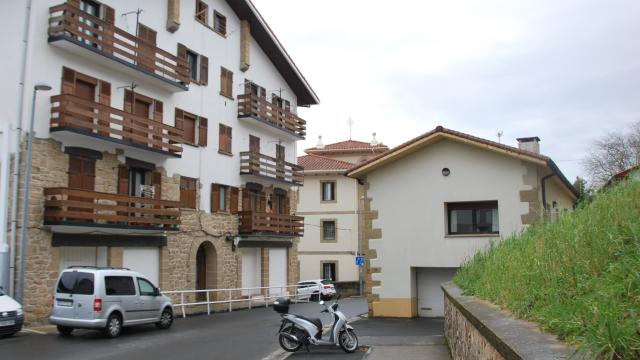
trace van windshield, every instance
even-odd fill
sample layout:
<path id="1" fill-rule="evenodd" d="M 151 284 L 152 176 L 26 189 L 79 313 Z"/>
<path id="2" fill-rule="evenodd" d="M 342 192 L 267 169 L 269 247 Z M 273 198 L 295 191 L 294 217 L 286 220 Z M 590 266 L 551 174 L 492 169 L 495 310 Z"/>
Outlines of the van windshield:
<path id="1" fill-rule="evenodd" d="M 94 275 L 91 273 L 73 271 L 63 273 L 58 283 L 57 288 L 57 293 L 75 294 L 82 295 L 93 295 L 94 291 Z"/>

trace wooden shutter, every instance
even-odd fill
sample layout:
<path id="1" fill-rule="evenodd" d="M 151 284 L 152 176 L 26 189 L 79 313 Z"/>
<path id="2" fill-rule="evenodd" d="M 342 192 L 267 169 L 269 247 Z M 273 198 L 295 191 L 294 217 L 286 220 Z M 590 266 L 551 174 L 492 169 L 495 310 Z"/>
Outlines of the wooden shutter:
<path id="1" fill-rule="evenodd" d="M 154 111 L 153 115 L 153 119 L 158 122 L 162 122 L 163 120 L 163 104 L 161 101 L 157 100 L 154 99 L 153 103 Z M 158 127 L 156 128 L 160 129 L 162 128 Z"/>
<path id="2" fill-rule="evenodd" d="M 183 207 L 187 208 L 191 208 L 196 209 L 196 193 L 197 183 L 196 179 L 181 177 L 180 182 L 180 199 Z"/>
<path id="3" fill-rule="evenodd" d="M 219 206 L 220 200 L 220 186 L 217 184 L 213 184 L 212 182 L 211 189 L 211 212 L 216 212 L 221 210 Z"/>
<path id="4" fill-rule="evenodd" d="M 103 9 L 103 19 L 106 23 L 110 24 L 114 24 L 115 20 L 115 10 L 111 7 L 108 6 L 104 4 L 101 4 L 101 5 Z"/>
<path id="5" fill-rule="evenodd" d="M 266 98 L 266 89 L 262 87 L 259 87 L 260 93 L 260 97 L 262 98 Z"/>
<path id="6" fill-rule="evenodd" d="M 251 81 L 247 79 L 245 79 L 244 84 L 244 94 L 251 94 Z"/>
<path id="7" fill-rule="evenodd" d="M 156 45 L 157 37 L 157 32 L 154 30 L 140 23 L 138 25 L 138 38 L 150 44 L 155 45 Z"/>
<path id="8" fill-rule="evenodd" d="M 250 152 L 252 153 L 259 154 L 260 152 L 260 138 L 256 136 L 250 135 Z"/>
<path id="9" fill-rule="evenodd" d="M 227 152 L 231 153 L 232 151 L 232 128 L 228 126 L 226 128 L 226 134 L 227 148 Z"/>
<path id="10" fill-rule="evenodd" d="M 157 171 L 156 171 L 152 173 L 152 185 L 154 188 L 155 198 L 158 199 L 162 199 L 162 185 L 161 187 L 162 180 L 162 176 L 161 172 Z"/>
<path id="11" fill-rule="evenodd" d="M 226 94 L 231 97 L 233 96 L 233 72 L 228 70 L 226 72 L 226 79 L 227 77 L 226 84 Z"/>
<path id="12" fill-rule="evenodd" d="M 80 0 L 67 0 L 67 4 L 71 5 L 77 8 L 79 8 L 80 4 Z"/>
<path id="13" fill-rule="evenodd" d="M 231 187 L 230 190 L 230 203 L 229 210 L 232 214 L 236 214 L 238 213 L 239 193 L 239 189 L 236 187 Z"/>
<path id="14" fill-rule="evenodd" d="M 178 129 L 183 130 L 184 128 L 184 114 L 183 110 L 176 108 L 175 109 L 175 122 L 174 127 Z"/>
<path id="15" fill-rule="evenodd" d="M 196 4 L 196 18 L 205 24 L 209 23 L 208 22 L 208 5 L 202 1 L 197 1 Z"/>
<path id="16" fill-rule="evenodd" d="M 65 67 L 63 67 L 62 82 L 62 89 L 61 89 L 63 94 L 75 94 L 75 83 L 76 73 L 75 71 Z"/>
<path id="17" fill-rule="evenodd" d="M 187 50 L 186 46 L 180 43 L 178 43 L 177 46 L 177 56 L 181 59 L 187 60 L 186 59 Z"/>
<path id="18" fill-rule="evenodd" d="M 200 65 L 200 84 L 203 85 L 207 85 L 208 83 L 208 60 L 207 56 L 199 55 Z"/>
<path id="19" fill-rule="evenodd" d="M 284 212 L 282 212 L 286 215 L 290 215 L 290 199 L 288 195 L 284 197 Z"/>
<path id="20" fill-rule="evenodd" d="M 108 82 L 100 80 L 99 83 L 99 103 L 106 106 L 110 106 L 111 84 Z M 103 136 L 109 136 L 110 118 L 110 112 L 99 109 L 99 118 L 98 123 L 101 128 L 98 131 L 99 134 Z"/>
<path id="21" fill-rule="evenodd" d="M 124 94 L 124 111 L 129 113 L 133 113 L 133 106 L 134 102 L 135 94 L 134 92 L 128 89 L 125 89 Z"/>
<path id="22" fill-rule="evenodd" d="M 208 140 L 207 134 L 208 132 L 208 119 L 203 117 L 199 117 L 199 134 L 198 145 L 203 146 L 207 146 Z"/>
<path id="23" fill-rule="evenodd" d="M 263 192 L 259 194 L 259 207 L 258 212 L 265 213 L 266 211 L 266 194 L 267 193 Z"/>
<path id="24" fill-rule="evenodd" d="M 129 178 L 129 169 L 124 165 L 119 165 L 118 170 L 118 188 L 117 190 L 118 194 L 125 195 L 129 196 L 129 188 L 128 190 L 129 181 L 128 176 Z"/>

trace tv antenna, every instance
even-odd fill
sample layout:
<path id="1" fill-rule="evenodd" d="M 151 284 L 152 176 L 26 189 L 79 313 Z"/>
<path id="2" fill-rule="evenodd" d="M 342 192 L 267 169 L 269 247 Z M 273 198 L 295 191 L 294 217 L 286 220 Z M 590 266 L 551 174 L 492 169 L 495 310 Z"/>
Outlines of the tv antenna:
<path id="1" fill-rule="evenodd" d="M 123 17 L 125 17 L 131 14 L 136 14 L 136 36 L 139 36 L 139 22 L 140 14 L 145 10 L 138 8 L 134 11 L 127 12 L 122 14 Z"/>
<path id="2" fill-rule="evenodd" d="M 353 139 L 352 138 L 352 126 L 354 125 L 354 121 L 352 119 L 350 115 L 347 123 L 349 127 L 349 140 Z"/>
<path id="3" fill-rule="evenodd" d="M 503 135 L 503 131 L 501 130 L 499 130 L 496 135 L 497 135 L 498 139 L 498 143 L 501 143 L 501 139 Z"/>

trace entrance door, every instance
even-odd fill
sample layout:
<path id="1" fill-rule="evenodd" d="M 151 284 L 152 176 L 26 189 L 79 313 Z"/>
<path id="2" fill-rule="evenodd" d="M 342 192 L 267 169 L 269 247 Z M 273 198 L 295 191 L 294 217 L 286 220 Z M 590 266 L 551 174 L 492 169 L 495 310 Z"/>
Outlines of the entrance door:
<path id="1" fill-rule="evenodd" d="M 196 290 L 202 290 L 206 289 L 207 279 L 206 275 L 207 271 L 207 267 L 206 265 L 207 259 L 205 250 L 202 244 L 198 249 L 196 256 Z M 206 299 L 206 293 L 197 293 L 197 301 L 202 301 Z"/>
<path id="2" fill-rule="evenodd" d="M 95 160 L 80 156 L 70 155 L 69 158 L 68 185 L 70 189 L 88 190 L 93 192 L 95 184 Z M 90 197 L 82 196 L 69 196 L 69 200 L 82 202 L 93 203 L 94 199 Z M 67 210 L 71 212 L 93 212 L 94 210 L 89 206 L 85 208 L 71 207 Z M 89 218 L 79 220 L 91 221 L 91 219 Z"/>
<path id="3" fill-rule="evenodd" d="M 416 268 L 418 303 L 418 316 L 423 317 L 440 317 L 444 316 L 444 295 L 439 284 L 452 280 L 458 268 Z"/>

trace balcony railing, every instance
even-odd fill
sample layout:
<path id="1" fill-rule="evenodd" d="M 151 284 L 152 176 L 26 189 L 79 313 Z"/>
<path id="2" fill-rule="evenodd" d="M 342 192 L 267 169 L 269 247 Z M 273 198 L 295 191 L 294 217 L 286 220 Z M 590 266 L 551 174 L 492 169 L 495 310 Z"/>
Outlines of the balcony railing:
<path id="1" fill-rule="evenodd" d="M 306 121 L 298 117 L 295 113 L 281 108 L 270 102 L 265 98 L 250 94 L 243 94 L 238 96 L 238 106 L 239 118 L 250 117 L 277 128 L 292 134 L 297 137 L 303 139 L 306 135 Z"/>
<path id="2" fill-rule="evenodd" d="M 157 47 L 152 43 L 146 41 L 76 7 L 67 3 L 55 6 L 49 8 L 50 17 L 48 33 L 50 41 L 63 37 L 80 45 L 134 67 L 159 78 L 184 86 L 189 83 L 189 66 L 185 59 L 181 59 L 174 55 Z"/>
<path id="3" fill-rule="evenodd" d="M 240 221 L 239 230 L 240 234 L 260 234 L 271 235 L 296 236 L 302 236 L 304 231 L 304 217 L 281 214 L 263 213 L 251 211 L 241 211 L 239 214 Z"/>
<path id="4" fill-rule="evenodd" d="M 52 105 L 51 112 L 50 131 L 70 130 L 92 136 L 100 137 L 105 139 L 148 150 L 165 153 L 179 157 L 182 151 L 183 131 L 160 122 L 126 112 L 72 95 L 65 94 L 50 97 Z"/>
<path id="5" fill-rule="evenodd" d="M 140 229 L 176 231 L 180 224 L 180 202 L 135 197 L 77 189 L 65 188 L 45 188 L 45 225 L 60 225 L 121 228 L 128 229 Z"/>
<path id="6" fill-rule="evenodd" d="M 299 185 L 303 185 L 303 169 L 301 166 L 280 160 L 263 154 L 251 152 L 240 152 L 240 160 L 241 164 L 240 171 L 241 175 L 253 175 L 265 177 L 278 181 Z"/>

